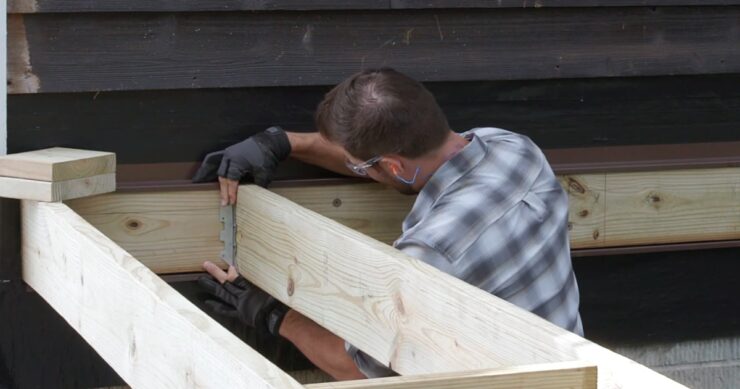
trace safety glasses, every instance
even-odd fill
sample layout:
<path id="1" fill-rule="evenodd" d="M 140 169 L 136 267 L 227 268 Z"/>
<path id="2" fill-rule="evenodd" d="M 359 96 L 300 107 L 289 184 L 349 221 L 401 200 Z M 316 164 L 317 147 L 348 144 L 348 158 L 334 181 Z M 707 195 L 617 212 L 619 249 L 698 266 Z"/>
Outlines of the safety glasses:
<path id="1" fill-rule="evenodd" d="M 361 176 L 368 176 L 367 168 L 368 169 L 378 163 L 382 158 L 382 156 L 376 156 L 366 161 L 358 164 L 353 163 L 347 159 L 345 161 L 347 168 L 351 170 L 355 174 Z"/>

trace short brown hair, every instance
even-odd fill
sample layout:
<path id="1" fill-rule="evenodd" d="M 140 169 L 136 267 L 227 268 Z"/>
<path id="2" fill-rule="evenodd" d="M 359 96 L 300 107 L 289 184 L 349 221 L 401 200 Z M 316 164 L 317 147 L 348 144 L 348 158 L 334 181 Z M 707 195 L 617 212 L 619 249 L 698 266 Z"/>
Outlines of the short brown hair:
<path id="1" fill-rule="evenodd" d="M 341 145 L 354 157 L 364 159 L 386 154 L 395 153 L 408 158 L 419 157 L 440 147 L 450 131 L 447 119 L 431 93 L 419 82 L 401 73 L 389 68 L 367 70 L 353 75 L 329 91 L 317 108 L 316 117 L 316 125 L 321 134 L 328 139 Z"/>

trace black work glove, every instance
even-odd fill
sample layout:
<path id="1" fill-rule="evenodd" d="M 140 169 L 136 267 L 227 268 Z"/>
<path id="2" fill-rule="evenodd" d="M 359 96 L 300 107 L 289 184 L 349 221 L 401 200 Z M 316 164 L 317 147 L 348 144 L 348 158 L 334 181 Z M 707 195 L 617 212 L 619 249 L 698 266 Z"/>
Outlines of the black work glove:
<path id="1" fill-rule="evenodd" d="M 283 320 L 289 308 L 241 276 L 233 281 L 228 281 L 221 284 L 210 276 L 203 276 L 198 279 L 199 285 L 212 295 L 218 298 L 218 300 L 208 300 L 204 303 L 215 313 L 228 317 L 237 318 L 245 324 L 254 328 L 258 334 L 268 333 L 277 336 Z"/>
<path id="2" fill-rule="evenodd" d="M 262 132 L 254 135 L 241 142 L 228 147 L 224 150 L 210 153 L 205 157 L 202 164 L 192 179 L 194 183 L 214 181 L 219 176 L 238 181 L 250 173 L 255 184 L 265 187 L 271 182 L 275 171 L 279 163 L 287 158 L 291 151 L 291 146 L 286 132 L 281 127 L 273 126 Z"/>

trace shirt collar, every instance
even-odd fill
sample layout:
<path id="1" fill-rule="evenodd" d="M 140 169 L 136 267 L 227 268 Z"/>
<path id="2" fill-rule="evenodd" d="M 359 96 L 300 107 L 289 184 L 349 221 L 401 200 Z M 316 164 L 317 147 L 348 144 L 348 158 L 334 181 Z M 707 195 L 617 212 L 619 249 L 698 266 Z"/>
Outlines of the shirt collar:
<path id="1" fill-rule="evenodd" d="M 470 141 L 463 149 L 446 162 L 442 164 L 427 182 L 418 195 L 428 198 L 433 203 L 446 189 L 469 171 L 478 165 L 484 157 L 487 149 L 482 139 L 472 132 L 463 133 L 463 136 Z"/>

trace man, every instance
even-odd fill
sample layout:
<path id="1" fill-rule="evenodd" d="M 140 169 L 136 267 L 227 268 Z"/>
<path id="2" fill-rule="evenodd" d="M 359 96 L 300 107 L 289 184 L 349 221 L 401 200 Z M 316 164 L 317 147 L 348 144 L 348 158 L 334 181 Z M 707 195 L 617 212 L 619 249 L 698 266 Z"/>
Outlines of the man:
<path id="1" fill-rule="evenodd" d="M 316 122 L 319 133 L 304 134 L 285 132 L 277 126 L 208 157 L 194 179 L 198 181 L 219 177 L 222 204 L 235 204 L 238 182 L 247 174 L 259 185 L 266 186 L 279 162 L 290 156 L 343 174 L 368 177 L 408 194 L 418 194 L 415 204 L 403 223 L 403 233 L 393 245 L 406 253 L 578 334 L 583 332 L 578 310 L 579 294 L 571 263 L 567 230 L 568 200 L 542 153 L 527 137 L 496 128 L 477 128 L 462 134 L 453 133 L 433 96 L 417 81 L 388 68 L 357 73 L 329 91 L 317 109 Z M 352 379 L 393 374 L 390 370 L 320 326 L 278 302 L 239 276 L 232 267 L 227 273 L 208 261 L 203 267 L 217 280 L 202 279 L 202 285 L 222 300 L 209 302 L 215 311 L 241 317 L 248 325 L 288 339 L 317 366 L 337 379 Z"/>

